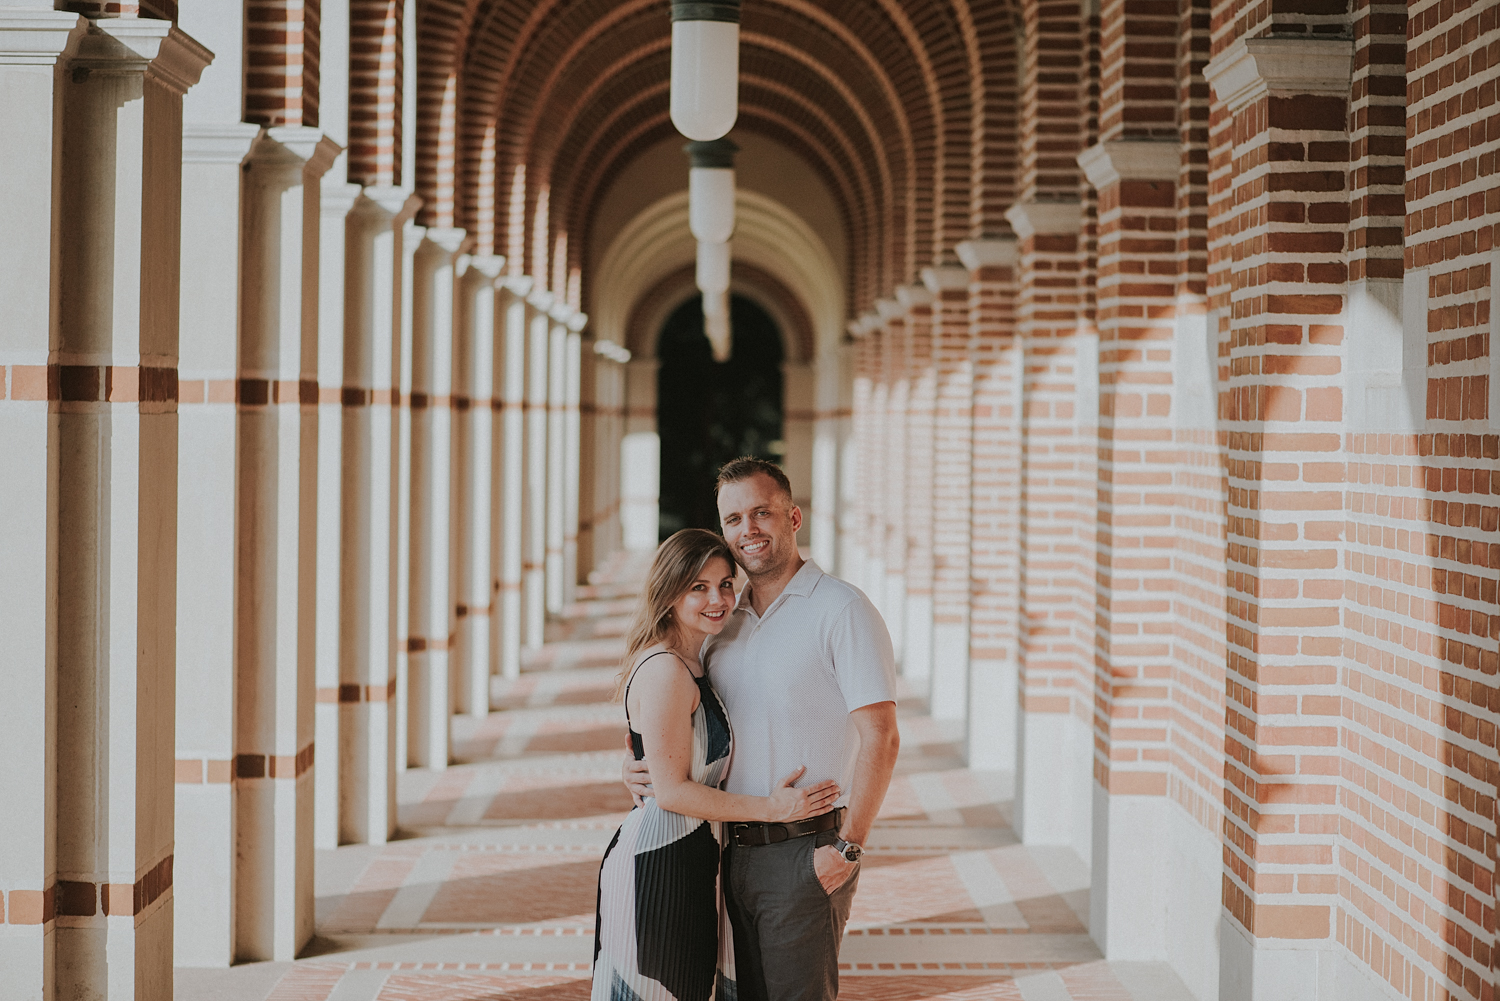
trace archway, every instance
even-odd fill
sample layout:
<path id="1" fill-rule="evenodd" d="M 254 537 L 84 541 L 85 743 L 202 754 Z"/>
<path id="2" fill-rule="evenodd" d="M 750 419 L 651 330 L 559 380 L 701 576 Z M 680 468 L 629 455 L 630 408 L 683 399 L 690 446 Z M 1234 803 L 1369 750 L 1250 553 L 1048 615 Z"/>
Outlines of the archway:
<path id="1" fill-rule="evenodd" d="M 785 457 L 783 364 L 784 352 L 781 331 L 768 312 L 748 297 L 731 296 L 732 355 L 725 363 L 714 362 L 704 330 L 701 297 L 694 296 L 673 310 L 663 325 L 657 347 L 657 425 L 660 443 L 659 536 L 663 539 L 685 526 L 718 529 L 713 486 L 718 467 L 740 455 L 753 455 L 781 463 Z"/>

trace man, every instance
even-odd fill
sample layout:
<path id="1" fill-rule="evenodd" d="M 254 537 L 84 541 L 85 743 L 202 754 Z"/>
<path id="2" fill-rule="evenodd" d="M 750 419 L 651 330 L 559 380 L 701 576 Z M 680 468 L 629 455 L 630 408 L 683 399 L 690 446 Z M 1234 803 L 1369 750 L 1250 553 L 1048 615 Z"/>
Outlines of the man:
<path id="1" fill-rule="evenodd" d="M 835 777 L 844 792 L 831 812 L 808 820 L 783 824 L 737 823 L 727 825 L 723 875 L 725 898 L 733 928 L 738 1001 L 831 1001 L 838 992 L 837 957 L 858 879 L 860 855 L 891 778 L 899 746 L 895 706 L 895 660 L 887 629 L 872 603 L 859 590 L 800 558 L 795 539 L 803 520 L 782 469 L 761 459 L 741 458 L 724 465 L 718 476 L 717 503 L 723 534 L 748 580 L 724 629 L 704 646 L 703 662 L 735 729 L 733 759 L 725 788 L 732 793 L 769 796 L 778 778 L 806 765 L 799 786 Z M 635 796 L 651 794 L 644 763 L 626 764 L 626 782 Z"/>

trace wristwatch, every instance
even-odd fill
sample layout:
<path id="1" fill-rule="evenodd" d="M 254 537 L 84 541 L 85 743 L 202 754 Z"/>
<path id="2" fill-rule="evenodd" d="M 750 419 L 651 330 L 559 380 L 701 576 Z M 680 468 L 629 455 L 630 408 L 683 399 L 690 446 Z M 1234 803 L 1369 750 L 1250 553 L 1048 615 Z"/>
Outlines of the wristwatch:
<path id="1" fill-rule="evenodd" d="M 846 861 L 853 863 L 860 861 L 865 849 L 859 844 L 838 838 L 831 844 Z"/>

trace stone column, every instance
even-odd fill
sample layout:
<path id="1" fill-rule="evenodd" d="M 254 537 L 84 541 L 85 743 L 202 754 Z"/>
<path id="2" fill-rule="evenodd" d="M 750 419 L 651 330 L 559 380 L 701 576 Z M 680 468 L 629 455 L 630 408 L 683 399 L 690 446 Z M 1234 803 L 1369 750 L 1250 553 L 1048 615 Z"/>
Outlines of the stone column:
<path id="1" fill-rule="evenodd" d="M 631 357 L 630 352 L 614 342 L 585 340 L 583 344 L 582 469 L 584 479 L 582 498 L 588 509 L 580 528 L 580 573 L 586 574 L 602 567 L 621 546 L 621 459 L 625 414 L 625 364 Z"/>
<path id="2" fill-rule="evenodd" d="M 781 462 L 793 489 L 793 501 L 802 508 L 804 516 L 802 531 L 797 535 L 799 547 L 810 547 L 812 536 L 814 422 L 816 410 L 816 387 L 814 366 L 804 361 L 788 361 L 782 363 L 784 420 L 782 435 L 785 451 Z"/>
<path id="3" fill-rule="evenodd" d="M 449 764 L 451 703 L 449 654 L 455 619 L 451 598 L 452 412 L 454 321 L 454 259 L 465 236 L 462 230 L 429 228 L 414 257 L 411 420 L 410 573 L 409 617 L 407 637 L 409 692 L 407 761 L 410 766 L 441 770 Z"/>
<path id="4" fill-rule="evenodd" d="M 659 493 L 659 439 L 656 428 L 656 407 L 658 364 L 655 358 L 636 358 L 626 364 L 625 390 L 626 408 L 625 429 L 621 450 L 621 512 L 623 547 L 632 552 L 652 552 L 658 543 Z"/>
<path id="5" fill-rule="evenodd" d="M 177 580 L 177 744 L 174 897 L 192 920 L 175 923 L 174 963 L 181 966 L 228 967 L 235 958 L 234 881 L 236 866 L 236 820 L 232 782 L 235 748 L 234 624 L 236 579 L 235 528 L 235 450 L 241 164 L 260 129 L 229 119 L 221 124 L 187 123 L 183 139 L 183 208 L 180 328 L 192 333 L 181 342 L 179 376 L 178 552 L 192 555 L 179 561 Z"/>
<path id="6" fill-rule="evenodd" d="M 582 417 L 581 412 L 582 374 L 582 330 L 588 320 L 584 314 L 577 313 L 570 317 L 566 348 L 566 380 L 564 400 L 564 479 L 563 502 L 564 528 L 562 580 L 564 606 L 576 601 L 579 572 L 580 494 L 583 475 L 581 447 Z"/>
<path id="7" fill-rule="evenodd" d="M 495 452 L 493 437 L 497 330 L 503 351 L 503 318 L 496 318 L 496 283 L 505 259 L 492 256 L 469 256 L 460 259 L 459 305 L 455 336 L 454 513 L 454 607 L 457 624 L 453 657 L 453 691 L 456 711 L 483 718 L 488 713 L 492 654 L 491 627 L 495 610 L 490 537 L 493 504 L 491 463 Z"/>
<path id="8" fill-rule="evenodd" d="M 933 317 L 934 296 L 925 286 L 902 286 L 897 289 L 897 300 L 906 312 L 906 350 L 903 364 L 908 392 L 904 417 L 905 489 L 905 560 L 904 575 L 903 672 L 924 695 L 930 694 L 932 655 L 933 511 L 934 425 L 937 385 L 934 358 Z"/>
<path id="9" fill-rule="evenodd" d="M 417 252 L 423 245 L 426 229 L 407 219 L 404 225 L 395 228 L 398 271 L 396 282 L 399 332 L 396 388 L 393 398 L 397 401 L 395 463 L 396 526 L 394 559 L 396 640 L 395 755 L 397 773 L 406 770 L 409 760 L 410 683 L 408 638 L 410 634 L 412 525 L 411 520 L 413 426 L 413 392 L 412 385 L 415 312 L 414 290 Z M 393 800 L 390 809 L 390 822 L 394 831 L 395 809 Z"/>
<path id="10" fill-rule="evenodd" d="M 172 977 L 178 421 L 177 416 L 183 95 L 213 56 L 166 21 L 121 19 L 90 23 L 77 45 L 55 103 L 22 76 L 7 105 L 29 90 L 59 116 L 55 143 L 28 149 L 57 151 L 56 198 L 44 187 L 32 192 L 52 211 L 57 239 L 52 351 L 45 374 L 13 369 L 13 399 L 56 399 L 50 422 L 56 451 L 38 461 L 55 478 L 38 496 L 50 507 L 39 545 L 55 530 L 56 571 L 39 579 L 55 583 L 55 684 L 20 728 L 46 746 L 45 730 L 55 733 L 55 756 L 34 778 L 56 784 L 50 804 L 36 794 L 21 800 L 19 813 L 43 812 L 58 883 L 37 909 L 39 926 L 56 916 L 55 953 L 30 956 L 55 963 L 55 980 L 28 963 L 16 970 L 59 997 L 153 998 L 170 994 Z M 27 248 L 32 255 L 48 245 L 45 237 Z M 11 891 L 12 909 L 27 896 Z M 17 507 L 23 518 L 36 499 Z"/>
<path id="11" fill-rule="evenodd" d="M 491 509 L 491 558 L 495 597 L 492 640 L 495 648 L 494 659 L 503 678 L 519 678 L 523 635 L 524 529 L 525 424 L 526 364 L 529 332 L 525 294 L 530 290 L 529 278 L 505 278 L 496 333 L 497 343 L 493 353 L 495 402 L 492 410 L 493 442 L 493 505 Z"/>
<path id="12" fill-rule="evenodd" d="M 400 233 L 421 202 L 398 187 L 365 187 L 347 217 L 343 292 L 341 428 L 342 433 L 340 572 L 341 609 L 339 655 L 332 675 L 318 678 L 318 740 L 331 750 L 317 777 L 317 846 L 328 849 L 342 843 L 384 843 L 394 829 L 397 750 L 394 690 L 399 629 L 397 536 L 403 503 L 398 490 L 398 447 L 401 410 L 395 405 L 401 378 L 402 282 L 404 259 Z"/>
<path id="13" fill-rule="evenodd" d="M 236 868 L 234 638 L 236 571 L 235 548 L 235 466 L 241 165 L 260 129 L 241 122 L 243 28 L 238 3 L 220 0 L 187 7 L 178 25 L 216 53 L 215 60 L 184 99 L 181 289 L 178 394 L 178 553 L 177 584 L 177 753 L 173 877 L 174 910 L 192 918 L 175 921 L 173 963 L 178 966 L 228 967 L 235 957 L 234 887 Z"/>
<path id="14" fill-rule="evenodd" d="M 236 906 L 237 960 L 292 960 L 313 933 L 312 855 L 315 670 L 315 595 L 317 492 L 318 236 L 320 216 L 319 179 L 340 149 L 314 128 L 288 127 L 264 131 L 246 159 L 242 203 L 238 541 L 236 801 L 239 818 Z"/>
<path id="15" fill-rule="evenodd" d="M 566 433 L 566 402 L 568 379 L 568 319 L 571 313 L 565 305 L 557 304 L 551 308 L 547 350 L 546 459 L 545 554 L 544 559 L 545 587 L 545 607 L 548 615 L 560 615 L 565 598 L 564 575 L 564 551 L 566 532 L 566 492 L 568 449 Z"/>
<path id="16" fill-rule="evenodd" d="M 56 806 L 58 655 L 58 553 L 60 368 L 51 368 L 55 272 L 52 265 L 62 243 L 53 227 L 57 141 L 56 102 L 71 84 L 57 63 L 68 60 L 89 23 L 71 13 L 0 7 L 0 117 L 0 170 L 8 193 L 0 202 L 0 300 L 5 303 L 6 322 L 0 331 L 0 459 L 6 472 L 0 480 L 0 557 L 7 574 L 0 609 L 0 625 L 7 642 L 6 697 L 0 701 L 0 745 L 9 764 L 0 778 L 0 796 L 7 805 L 5 828 L 0 837 L 0 883 L 8 926 L 0 936 L 0 963 L 9 989 L 25 999 L 54 997 L 56 989 L 57 905 Z"/>
<path id="17" fill-rule="evenodd" d="M 338 684 L 347 610 L 344 589 L 344 517 L 347 507 L 344 469 L 354 457 L 345 450 L 346 424 L 354 412 L 345 410 L 346 366 L 346 241 L 353 235 L 348 218 L 361 186 L 340 181 L 344 171 L 336 165 L 320 182 L 319 272 L 329 280 L 320 282 L 317 376 L 318 384 L 316 615 L 315 688 L 314 725 L 316 745 L 324 747 L 324 766 L 314 780 L 315 841 L 318 847 L 335 847 L 339 782 Z"/>
<path id="18" fill-rule="evenodd" d="M 522 585 L 523 647 L 530 650 L 540 649 L 544 641 L 546 609 L 547 482 L 548 478 L 547 431 L 547 403 L 552 320 L 548 314 L 553 303 L 550 293 L 542 291 L 528 295 L 528 336 L 525 362 L 526 368 L 525 427 L 523 493 L 523 581 Z"/>
<path id="19" fill-rule="evenodd" d="M 974 372 L 971 354 L 972 329 L 969 312 L 969 273 L 962 266 L 941 266 L 922 270 L 924 286 L 933 296 L 933 347 L 934 393 L 932 493 L 933 607 L 930 711 L 936 719 L 968 719 L 970 599 L 971 519 Z"/>
<path id="20" fill-rule="evenodd" d="M 1021 400 L 1019 349 L 1015 326 L 1016 240 L 989 239 L 962 242 L 955 248 L 968 273 L 969 317 L 973 332 L 973 421 L 971 577 L 969 648 L 968 762 L 974 768 L 1014 772 L 1016 765 L 1018 694 L 1017 652 L 1019 549 L 1019 509 L 1021 449 L 1019 417 Z"/>
<path id="21" fill-rule="evenodd" d="M 848 411 L 840 408 L 840 395 L 848 376 L 845 363 L 846 351 L 842 348 L 821 347 L 813 366 L 814 405 L 809 493 L 811 507 L 807 513 L 813 558 L 829 572 L 844 576 L 849 570 L 840 566 L 839 514 L 840 510 L 840 464 L 844 443 L 848 433 Z"/>

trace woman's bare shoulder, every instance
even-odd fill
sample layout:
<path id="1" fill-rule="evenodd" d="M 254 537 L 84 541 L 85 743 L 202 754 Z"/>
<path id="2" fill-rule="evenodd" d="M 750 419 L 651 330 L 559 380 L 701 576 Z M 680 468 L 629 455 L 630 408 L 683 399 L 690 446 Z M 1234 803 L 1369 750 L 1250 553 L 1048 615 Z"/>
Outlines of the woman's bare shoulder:
<path id="1" fill-rule="evenodd" d="M 643 697 L 651 701 L 664 700 L 675 702 L 684 699 L 691 701 L 696 700 L 697 690 L 692 675 L 685 662 L 673 651 L 660 644 L 644 651 L 635 666 L 631 693 L 638 698 Z"/>

